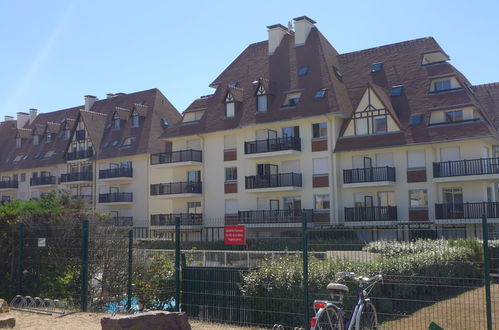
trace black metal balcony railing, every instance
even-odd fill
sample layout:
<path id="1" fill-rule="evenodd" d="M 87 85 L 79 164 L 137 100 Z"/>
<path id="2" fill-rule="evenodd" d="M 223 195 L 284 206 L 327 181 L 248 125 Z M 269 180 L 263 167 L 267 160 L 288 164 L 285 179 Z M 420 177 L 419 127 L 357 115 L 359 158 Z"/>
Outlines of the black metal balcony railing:
<path id="1" fill-rule="evenodd" d="M 99 194 L 99 203 L 108 203 L 127 202 L 133 202 L 133 193 L 129 192 L 119 192 L 117 193 L 111 193 Z"/>
<path id="2" fill-rule="evenodd" d="M 177 194 L 190 193 L 202 193 L 202 182 L 175 182 L 173 183 L 168 183 L 152 184 L 150 187 L 150 193 L 152 196 L 159 195 Z"/>
<path id="3" fill-rule="evenodd" d="M 246 189 L 270 188 L 279 187 L 286 187 L 290 186 L 301 187 L 302 185 L 302 177 L 301 173 L 279 173 L 281 174 L 259 176 L 261 175 L 253 176 L 245 176 L 245 185 Z"/>
<path id="4" fill-rule="evenodd" d="M 495 174 L 499 174 L 499 158 L 480 158 L 482 159 L 460 160 L 456 161 L 436 162 L 433 163 L 433 177 L 436 178 L 446 177 L 463 176 L 476 175 Z"/>
<path id="5" fill-rule="evenodd" d="M 284 137 L 280 138 L 271 139 L 263 140 L 257 140 L 253 141 L 245 142 L 245 154 L 250 154 L 272 152 L 277 151 L 292 150 L 301 151 L 301 139 L 298 137 Z"/>
<path id="6" fill-rule="evenodd" d="M 104 224 L 112 226 L 118 226 L 129 227 L 133 226 L 133 217 L 112 217 L 112 218 L 104 220 Z"/>
<path id="7" fill-rule="evenodd" d="M 93 176 L 91 172 L 77 172 L 73 173 L 61 174 L 61 182 L 65 182 L 84 181 L 92 181 Z"/>
<path id="8" fill-rule="evenodd" d="M 355 207 L 345 208 L 345 221 L 397 221 L 397 206 L 378 206 L 376 207 Z"/>
<path id="9" fill-rule="evenodd" d="M 166 153 L 157 153 L 151 155 L 151 165 L 164 164 L 189 161 L 202 162 L 202 151 L 189 149 L 190 150 L 183 150 Z"/>
<path id="10" fill-rule="evenodd" d="M 347 169 L 343 170 L 343 180 L 344 184 L 357 183 L 378 182 L 383 181 L 387 181 L 396 182 L 395 167 L 386 167 L 375 167 L 365 168 Z"/>
<path id="11" fill-rule="evenodd" d="M 76 139 L 80 141 L 83 140 L 85 140 L 86 134 L 84 133 L 86 133 L 84 129 L 76 131 Z"/>
<path id="12" fill-rule="evenodd" d="M 499 202 L 472 202 L 470 203 L 456 203 L 458 204 L 451 203 L 435 204 L 435 213 L 436 219 L 480 219 L 484 214 L 489 218 L 499 218 Z"/>
<path id="13" fill-rule="evenodd" d="M 18 188 L 18 181 L 12 180 L 8 180 L 10 181 L 0 181 L 0 189 L 11 189 Z"/>
<path id="14" fill-rule="evenodd" d="M 50 185 L 56 184 L 57 179 L 56 178 L 55 176 L 44 176 L 40 177 L 32 178 L 30 180 L 30 184 L 31 186 Z"/>
<path id="15" fill-rule="evenodd" d="M 201 213 L 180 213 L 178 214 L 155 214 L 151 215 L 151 226 L 175 226 L 175 219 L 180 216 L 181 225 L 203 225 L 203 219 Z"/>
<path id="16" fill-rule="evenodd" d="M 66 155 L 66 161 L 71 161 L 76 160 L 89 158 L 93 156 L 93 148 L 87 148 L 89 149 L 70 152 L 69 151 Z"/>
<path id="17" fill-rule="evenodd" d="M 302 215 L 305 213 L 313 214 L 313 210 L 297 209 L 292 209 L 290 210 L 258 210 L 242 211 L 238 211 L 238 222 L 241 224 L 264 224 L 281 223 L 302 223 Z"/>
<path id="18" fill-rule="evenodd" d="M 120 177 L 133 177 L 133 168 L 128 168 L 122 167 L 124 168 L 114 168 L 102 170 L 99 170 L 99 179 L 119 178 Z"/>

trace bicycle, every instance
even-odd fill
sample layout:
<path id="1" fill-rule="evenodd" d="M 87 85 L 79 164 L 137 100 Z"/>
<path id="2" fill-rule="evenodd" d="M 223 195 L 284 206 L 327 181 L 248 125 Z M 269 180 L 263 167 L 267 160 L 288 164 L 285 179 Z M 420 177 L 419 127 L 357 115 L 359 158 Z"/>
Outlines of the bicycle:
<path id="1" fill-rule="evenodd" d="M 369 330 L 378 329 L 378 322 L 376 310 L 374 305 L 368 297 L 368 295 L 377 282 L 382 281 L 382 275 L 376 275 L 370 278 L 359 276 L 350 272 L 341 272 L 336 274 L 337 281 L 348 280 L 352 280 L 358 283 L 355 304 L 350 318 L 346 320 L 343 302 L 343 297 L 350 291 L 346 285 L 339 283 L 329 283 L 326 290 L 330 291 L 332 300 L 315 300 L 313 304 L 315 315 L 310 322 L 310 326 L 311 330 Z"/>

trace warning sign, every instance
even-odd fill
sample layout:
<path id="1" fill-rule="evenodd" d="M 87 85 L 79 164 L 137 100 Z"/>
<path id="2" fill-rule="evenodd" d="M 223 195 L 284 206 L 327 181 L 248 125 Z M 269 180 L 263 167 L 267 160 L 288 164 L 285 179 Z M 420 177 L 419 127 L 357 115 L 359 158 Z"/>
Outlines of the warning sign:
<path id="1" fill-rule="evenodd" d="M 226 225 L 224 228 L 224 241 L 225 245 L 245 245 L 246 243 L 245 230 L 245 226 L 243 225 Z"/>

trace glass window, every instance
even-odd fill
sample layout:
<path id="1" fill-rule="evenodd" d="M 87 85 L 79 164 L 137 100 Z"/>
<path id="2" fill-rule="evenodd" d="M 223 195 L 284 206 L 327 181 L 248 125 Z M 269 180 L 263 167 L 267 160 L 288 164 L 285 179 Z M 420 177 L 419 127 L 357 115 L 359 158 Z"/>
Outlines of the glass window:
<path id="1" fill-rule="evenodd" d="M 307 74 L 309 70 L 309 66 L 303 66 L 299 68 L 298 72 L 298 76 L 303 76 Z"/>
<path id="2" fill-rule="evenodd" d="M 188 214 L 201 213 L 201 202 L 199 201 L 195 201 L 197 202 L 187 202 L 187 206 Z"/>
<path id="3" fill-rule="evenodd" d="M 225 168 L 225 181 L 237 181 L 237 167 L 228 167 L 230 168 Z"/>
<path id="4" fill-rule="evenodd" d="M 449 204 L 462 204 L 463 202 L 463 195 L 462 188 L 445 188 L 441 191 L 443 191 L 443 202 Z"/>
<path id="5" fill-rule="evenodd" d="M 52 135 L 51 133 L 47 133 L 46 138 L 46 143 L 50 143 L 52 139 Z"/>
<path id="6" fill-rule="evenodd" d="M 324 98 L 324 97 L 326 93 L 326 89 L 322 89 L 318 91 L 317 91 L 314 96 L 314 99 L 320 99 Z"/>
<path id="7" fill-rule="evenodd" d="M 379 62 L 381 63 L 376 63 L 372 64 L 371 68 L 371 72 L 378 72 L 382 70 L 383 64 L 383 63 Z"/>
<path id="8" fill-rule="evenodd" d="M 368 131 L 367 118 L 361 118 L 359 119 L 355 119 L 355 134 L 358 135 L 363 135 L 368 134 Z"/>
<path id="9" fill-rule="evenodd" d="M 298 195 L 297 197 L 284 197 L 283 202 L 284 205 L 283 206 L 284 210 L 300 210 L 301 208 L 301 199 Z"/>
<path id="10" fill-rule="evenodd" d="M 134 143 L 135 139 L 135 137 L 129 137 L 127 138 L 126 138 L 123 142 L 122 146 L 125 147 L 130 146 Z"/>
<path id="11" fill-rule="evenodd" d="M 33 143 L 34 145 L 38 145 L 39 143 L 39 137 L 38 135 L 34 135 L 33 138 Z"/>
<path id="12" fill-rule="evenodd" d="M 115 118 L 113 124 L 114 129 L 120 129 L 121 124 L 121 120 L 119 118 Z"/>
<path id="13" fill-rule="evenodd" d="M 296 137 L 298 138 L 300 134 L 299 133 L 299 126 L 294 126 L 290 127 L 286 127 L 282 128 L 282 136 L 285 137 Z"/>
<path id="14" fill-rule="evenodd" d="M 435 81 L 434 84 L 434 91 L 442 91 L 451 89 L 451 79 L 444 79 L 446 80 Z"/>
<path id="15" fill-rule="evenodd" d="M 69 129 L 65 129 L 64 132 L 64 137 L 65 139 L 69 139 L 70 137 L 71 130 Z"/>
<path id="16" fill-rule="evenodd" d="M 391 90 L 391 96 L 399 96 L 401 95 L 403 90 L 403 86 L 393 86 Z"/>
<path id="17" fill-rule="evenodd" d="M 226 110 L 225 117 L 227 118 L 231 118 L 235 116 L 235 103 L 231 102 L 232 103 L 226 103 Z"/>
<path id="18" fill-rule="evenodd" d="M 27 181 L 26 180 L 26 173 L 21 173 L 20 177 L 20 181 L 23 182 Z"/>
<path id="19" fill-rule="evenodd" d="M 16 142 L 16 148 L 21 148 L 21 138 L 16 138 L 15 144 Z"/>
<path id="20" fill-rule="evenodd" d="M 451 122 L 462 121 L 463 119 L 463 111 L 461 110 L 456 110 L 452 111 L 449 111 L 445 112 L 445 121 L 447 122 Z"/>
<path id="21" fill-rule="evenodd" d="M 414 114 L 416 115 L 411 115 L 410 120 L 410 125 L 412 126 L 419 125 L 422 121 L 424 115 L 422 114 Z"/>
<path id="22" fill-rule="evenodd" d="M 139 127 L 140 125 L 140 118 L 137 114 L 133 114 L 135 115 L 132 115 L 132 121 L 131 126 L 134 127 Z"/>
<path id="23" fill-rule="evenodd" d="M 375 118 L 374 121 L 374 132 L 377 133 L 382 132 L 386 132 L 387 130 L 387 118 L 385 117 L 383 118 Z"/>
<path id="24" fill-rule="evenodd" d="M 413 190 L 409 190 L 409 196 L 410 208 L 427 207 L 428 203 L 427 194 L 427 190 L 425 189 L 415 189 Z"/>
<path id="25" fill-rule="evenodd" d="M 188 171 L 187 174 L 187 181 L 190 182 L 199 182 L 200 180 L 200 171 Z"/>
<path id="26" fill-rule="evenodd" d="M 329 209 L 330 207 L 330 205 L 329 194 L 321 194 L 317 195 L 314 195 L 314 209 L 319 209 L 317 210 L 324 209 Z"/>
<path id="27" fill-rule="evenodd" d="M 326 122 L 322 122 L 320 123 L 316 123 L 312 125 L 313 131 L 313 138 L 316 138 L 327 137 L 327 124 Z"/>
<path id="28" fill-rule="evenodd" d="M 301 93 L 290 93 L 286 95 L 284 102 L 282 106 L 284 108 L 288 107 L 292 107 L 296 106 L 299 102 L 300 101 Z"/>
<path id="29" fill-rule="evenodd" d="M 257 91 L 257 112 L 266 112 L 267 110 L 267 98 L 266 91 L 263 85 L 260 84 Z"/>
<path id="30" fill-rule="evenodd" d="M 204 111 L 193 111 L 195 112 L 190 112 L 184 113 L 183 120 L 183 122 L 189 122 L 196 121 L 201 119 L 204 113 Z"/>

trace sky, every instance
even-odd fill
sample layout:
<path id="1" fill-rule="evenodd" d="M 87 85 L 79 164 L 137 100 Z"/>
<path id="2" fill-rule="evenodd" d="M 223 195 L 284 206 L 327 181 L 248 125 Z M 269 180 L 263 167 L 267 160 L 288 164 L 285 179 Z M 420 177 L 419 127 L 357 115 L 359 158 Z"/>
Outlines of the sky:
<path id="1" fill-rule="evenodd" d="M 266 26 L 279 23 L 285 25 L 295 17 L 306 15 L 317 22 L 317 26 L 339 53 L 344 53 L 432 35 L 451 58 L 451 63 L 467 76 L 473 85 L 499 81 L 499 18 L 499 1 L 425 1 L 376 1 L 372 0 L 356 1 L 293 1 L 252 0 L 248 1 L 195 1 L 143 0 L 139 1 L 49 0 L 44 1 L 0 0 L 0 113 L 0 121 L 6 116 L 35 107 L 40 113 L 58 110 L 83 104 L 83 96 L 90 94 L 103 99 L 107 93 L 128 93 L 155 88 L 159 88 L 181 113 L 196 98 L 213 92 L 209 85 L 248 45 L 268 38 Z"/>

